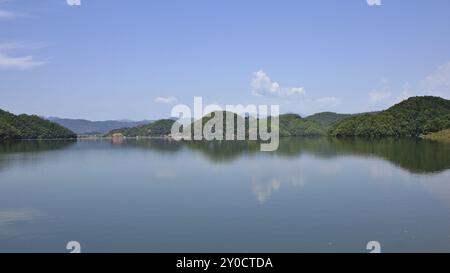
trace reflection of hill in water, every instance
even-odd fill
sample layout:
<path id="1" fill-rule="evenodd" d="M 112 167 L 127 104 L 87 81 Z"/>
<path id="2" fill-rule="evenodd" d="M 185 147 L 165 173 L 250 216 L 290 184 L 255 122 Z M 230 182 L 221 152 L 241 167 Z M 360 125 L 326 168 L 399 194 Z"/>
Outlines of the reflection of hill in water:
<path id="1" fill-rule="evenodd" d="M 417 139 L 381 139 L 375 140 L 353 139 L 319 138 L 281 138 L 279 149 L 274 152 L 260 152 L 260 143 L 253 141 L 176 141 L 165 139 L 127 140 L 119 144 L 113 144 L 109 141 L 51 141 L 25 141 L 0 143 L 0 170 L 7 166 L 11 157 L 17 155 L 16 160 L 30 161 L 35 159 L 37 154 L 65 149 L 73 145 L 77 149 L 111 149 L 130 149 L 130 148 L 154 151 L 160 153 L 176 153 L 184 148 L 199 152 L 212 162 L 219 163 L 224 163 L 232 161 L 246 155 L 293 157 L 297 157 L 302 154 L 309 154 L 322 158 L 332 158 L 349 155 L 381 158 L 412 173 L 428 173 L 439 172 L 450 169 L 450 144 Z"/>
<path id="2" fill-rule="evenodd" d="M 450 168 L 450 144 L 416 139 L 381 139 L 375 140 L 353 139 L 317 138 L 281 138 L 278 151 L 266 154 L 290 157 L 296 157 L 303 153 L 311 154 L 323 158 L 333 158 L 337 156 L 354 155 L 382 158 L 412 173 L 427 173 L 440 172 Z M 242 155 L 259 153 L 260 144 L 256 142 L 244 141 L 235 142 L 227 141 L 220 142 L 184 142 L 185 146 L 200 152 L 213 162 L 224 162 L 234 160 Z"/>
<path id="3" fill-rule="evenodd" d="M 4 142 L 0 143 L 0 155 L 16 153 L 33 153 L 46 152 L 54 150 L 58 150 L 66 148 L 72 145 L 77 142 L 74 140 L 63 140 L 59 141 L 55 140 L 44 140 L 38 141 L 32 140 L 34 141 L 18 141 Z"/>
<path id="4" fill-rule="evenodd" d="M 74 140 L 63 140 L 59 141 L 45 140 L 39 141 L 18 141 L 4 142 L 0 143 L 0 170 L 1 170 L 9 165 L 12 156 L 17 155 L 19 156 L 13 160 L 20 160 L 25 163 L 30 162 L 34 162 L 37 155 L 54 151 L 66 149 L 77 142 Z"/>
<path id="5" fill-rule="evenodd" d="M 216 162 L 222 162 L 231 161 L 238 158 L 242 155 L 259 152 L 260 146 L 259 142 L 253 141 L 192 141 L 183 143 L 191 149 L 201 152 L 204 155 L 211 161 Z"/>
<path id="6" fill-rule="evenodd" d="M 450 145 L 445 143 L 415 139 L 384 139 L 371 141 L 355 139 L 346 140 L 336 139 L 331 139 L 332 146 L 341 154 L 349 154 L 379 157 L 389 161 L 394 164 L 413 173 L 425 173 L 440 172 L 450 168 Z"/>
<path id="7" fill-rule="evenodd" d="M 128 148 L 133 147 L 131 148 L 146 149 L 150 149 L 157 152 L 166 153 L 173 153 L 177 152 L 183 148 L 183 146 L 181 142 L 168 139 L 151 139 L 139 140 L 133 139 L 127 140 L 119 145 L 114 145 L 121 148 Z"/>

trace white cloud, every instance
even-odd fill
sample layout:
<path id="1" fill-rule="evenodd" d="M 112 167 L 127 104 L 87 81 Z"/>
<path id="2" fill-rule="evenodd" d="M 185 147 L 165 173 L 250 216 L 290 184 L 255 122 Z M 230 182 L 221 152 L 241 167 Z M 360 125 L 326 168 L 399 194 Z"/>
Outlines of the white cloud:
<path id="1" fill-rule="evenodd" d="M 305 95 L 306 93 L 303 87 L 299 87 L 295 88 L 291 88 L 287 90 L 287 94 L 290 95 Z"/>
<path id="2" fill-rule="evenodd" d="M 11 19 L 16 17 L 17 15 L 15 13 L 5 10 L 0 9 L 0 19 Z"/>
<path id="3" fill-rule="evenodd" d="M 46 64 L 46 62 L 34 60 L 33 56 L 29 55 L 30 56 L 14 57 L 13 57 L 0 53 L 0 69 L 13 69 L 24 70 L 31 69 L 36 67 L 41 66 Z"/>
<path id="4" fill-rule="evenodd" d="M 383 3 L 380 3 L 383 1 L 379 0 L 366 0 L 368 5 L 373 6 L 379 6 Z"/>
<path id="5" fill-rule="evenodd" d="M 18 17 L 18 14 L 14 12 L 3 9 L 0 9 L 0 20 L 3 19 L 12 19 Z M 0 0 L 0 4 L 6 3 L 11 1 L 9 0 Z"/>
<path id="6" fill-rule="evenodd" d="M 9 52 L 20 49 L 31 48 L 35 48 L 35 46 L 28 46 L 23 43 L 4 43 L 0 45 L 0 69 L 7 70 L 23 70 L 30 69 L 47 64 L 45 61 L 40 61 L 36 60 L 32 55 L 18 56 L 12 56 Z"/>
<path id="7" fill-rule="evenodd" d="M 428 75 L 422 83 L 422 85 L 426 92 L 435 95 L 441 96 L 450 97 L 450 61 L 445 64 L 438 67 L 435 71 Z"/>
<path id="8" fill-rule="evenodd" d="M 324 97 L 317 99 L 313 102 L 319 107 L 334 107 L 340 104 L 341 102 L 341 100 L 339 98 L 335 97 Z"/>
<path id="9" fill-rule="evenodd" d="M 281 87 L 279 83 L 274 81 L 263 71 L 259 70 L 253 74 L 251 81 L 252 94 L 256 96 L 275 97 L 298 97 L 303 96 L 307 93 L 303 87 L 293 87 L 289 88 Z"/>
<path id="10" fill-rule="evenodd" d="M 426 77 L 421 80 L 417 80 L 413 83 L 407 82 L 402 85 L 401 88 L 395 88 L 389 85 L 387 80 L 382 79 L 382 85 L 379 89 L 375 89 L 368 93 L 371 106 L 386 106 L 395 104 L 414 96 L 437 96 L 450 99 L 450 61 L 438 67 Z M 395 91 L 391 92 L 391 90 L 399 90 Z"/>
<path id="11" fill-rule="evenodd" d="M 158 103 L 167 104 L 173 103 L 177 102 L 177 98 L 173 96 L 168 96 L 170 97 L 156 97 L 154 100 L 154 102 Z"/>
<path id="12" fill-rule="evenodd" d="M 308 95 L 303 87 L 283 87 L 277 82 L 272 80 L 264 71 L 261 70 L 254 73 L 251 81 L 252 95 L 272 99 L 283 105 L 283 112 L 299 112 L 304 114 L 309 113 L 314 113 L 333 108 L 341 104 L 341 99 L 334 96 L 312 97 Z"/>
<path id="13" fill-rule="evenodd" d="M 0 43 L 0 52 L 15 51 L 13 50 L 27 49 L 31 50 L 32 49 L 39 49 L 45 47 L 46 45 L 42 43 L 33 43 L 15 42 L 9 42 L 5 43 Z"/>
<path id="14" fill-rule="evenodd" d="M 13 50 L 20 49 L 18 48 L 23 48 L 23 43 L 12 42 L 10 43 L 0 43 L 0 52 L 8 51 Z"/>
<path id="15" fill-rule="evenodd" d="M 370 103 L 375 104 L 382 102 L 384 102 L 391 99 L 392 95 L 390 92 L 386 91 L 384 91 L 372 90 L 372 91 L 368 93 L 370 101 Z"/>

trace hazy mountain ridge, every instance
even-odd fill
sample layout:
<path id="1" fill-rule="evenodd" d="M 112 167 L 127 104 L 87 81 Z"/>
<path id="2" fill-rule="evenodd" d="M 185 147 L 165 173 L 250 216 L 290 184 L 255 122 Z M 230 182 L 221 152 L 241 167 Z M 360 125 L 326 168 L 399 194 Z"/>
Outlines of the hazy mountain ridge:
<path id="1" fill-rule="evenodd" d="M 49 117 L 48 120 L 59 124 L 73 131 L 78 134 L 90 134 L 92 133 L 105 134 L 113 130 L 123 128 L 129 128 L 149 124 L 154 121 L 148 120 L 137 121 L 119 120 L 97 121 L 93 121 L 82 119 L 70 119 L 53 117 Z"/>

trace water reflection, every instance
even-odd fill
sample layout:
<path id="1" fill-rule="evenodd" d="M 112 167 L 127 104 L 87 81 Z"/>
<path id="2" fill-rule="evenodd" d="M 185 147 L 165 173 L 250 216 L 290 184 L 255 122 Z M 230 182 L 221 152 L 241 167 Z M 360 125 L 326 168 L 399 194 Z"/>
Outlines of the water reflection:
<path id="1" fill-rule="evenodd" d="M 381 158 L 411 173 L 424 174 L 444 171 L 450 168 L 450 144 L 433 141 L 417 139 L 376 139 L 372 140 L 358 139 L 312 138 L 281 138 L 278 151 L 268 153 L 259 152 L 260 144 L 254 141 L 201 141 L 187 142 L 164 139 L 126 140 L 121 142 L 105 140 L 99 141 L 83 140 L 78 142 L 85 143 L 84 148 L 94 147 L 98 148 L 98 142 L 102 143 L 104 148 L 108 149 L 111 144 L 122 149 L 135 148 L 163 153 L 175 153 L 180 151 L 184 148 L 199 152 L 212 163 L 223 163 L 232 162 L 243 156 L 253 155 L 264 156 L 278 156 L 290 158 L 298 157 L 304 154 L 309 154 L 319 158 L 327 159 L 343 156 L 359 156 Z M 40 153 L 66 149 L 74 145 L 76 141 L 21 141 L 17 142 L 0 143 L 0 169 L 8 164 L 8 157 L 15 155 L 20 155 L 24 161 L 32 160 L 34 155 Z"/>
<path id="2" fill-rule="evenodd" d="M 351 139 L 305 138 L 283 138 L 278 151 L 270 153 L 259 152 L 259 142 L 178 142 L 165 139 L 125 140 L 119 144 L 108 140 L 65 142 L 21 142 L 0 144 L 0 251 L 51 251 L 65 251 L 64 247 L 68 240 L 80 240 L 87 251 L 200 252 L 259 252 L 338 251 L 365 252 L 365 243 L 375 239 L 381 241 L 386 251 L 450 251 L 450 182 L 450 145 L 430 141 L 385 139 L 368 141 Z"/>
<path id="3" fill-rule="evenodd" d="M 254 176 L 252 180 L 253 190 L 257 198 L 258 202 L 263 203 L 267 201 L 273 193 L 278 191 L 282 186 L 295 187 L 301 187 L 305 185 L 305 180 L 301 175 L 295 176 L 296 175 L 274 176 L 264 176 L 258 175 L 260 176 Z"/>
<path id="4" fill-rule="evenodd" d="M 40 155 L 48 153 L 62 150 L 66 149 L 70 147 L 77 142 L 73 140 L 57 140 L 53 141 L 49 140 L 41 140 L 39 141 L 16 141 L 0 142 L 0 172 L 9 166 L 14 163 L 21 162 L 21 164 L 35 164 L 38 159 Z"/>
<path id="5" fill-rule="evenodd" d="M 332 158 L 349 155 L 380 158 L 388 161 L 412 173 L 428 173 L 441 172 L 450 168 L 450 144 L 426 140 L 416 139 L 376 139 L 372 140 L 356 139 L 314 138 L 281 138 L 278 151 L 270 153 L 262 153 L 259 151 L 260 143 L 249 141 L 217 141 L 209 142 L 205 141 L 185 142 L 167 141 L 169 140 L 126 141 L 123 145 L 165 152 L 176 152 L 185 147 L 199 152 L 212 162 L 219 163 L 231 162 L 243 156 L 255 154 L 268 156 L 297 157 L 304 153 L 313 155 L 322 158 Z"/>
<path id="6" fill-rule="evenodd" d="M 21 208 L 19 209 L 6 209 L 0 210 L 0 232 L 1 236 L 6 237 L 17 237 L 22 235 L 26 233 L 26 232 L 22 230 L 22 227 L 31 225 L 33 221 L 35 221 L 40 218 L 44 217 L 45 213 L 29 208 Z"/>

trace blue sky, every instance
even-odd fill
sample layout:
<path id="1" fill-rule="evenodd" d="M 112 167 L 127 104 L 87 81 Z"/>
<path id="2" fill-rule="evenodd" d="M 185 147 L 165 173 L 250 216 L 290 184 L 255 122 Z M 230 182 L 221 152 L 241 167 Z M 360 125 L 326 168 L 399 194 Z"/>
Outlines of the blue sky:
<path id="1" fill-rule="evenodd" d="M 450 99 L 450 0 L 382 0 L 380 5 L 368 5 L 367 0 L 317 0 L 311 1 L 289 0 L 135 0 L 131 1 L 109 0 L 82 0 L 79 6 L 69 6 L 65 0 L 0 0 L 0 108 L 11 112 L 96 120 L 115 119 L 150 119 L 168 117 L 175 102 L 193 105 L 193 96 L 203 96 L 205 103 L 230 104 L 280 104 L 281 112 L 295 112 L 303 115 L 327 110 L 348 113 L 383 109 L 405 98 L 415 95 L 438 95 Z"/>

